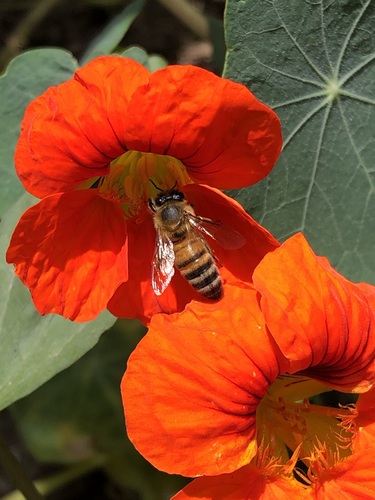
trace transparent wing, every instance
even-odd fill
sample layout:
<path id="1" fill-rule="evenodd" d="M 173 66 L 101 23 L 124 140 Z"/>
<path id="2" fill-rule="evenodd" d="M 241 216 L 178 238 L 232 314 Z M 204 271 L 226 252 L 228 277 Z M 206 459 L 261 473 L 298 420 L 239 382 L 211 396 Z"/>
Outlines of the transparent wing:
<path id="1" fill-rule="evenodd" d="M 174 264 L 175 256 L 172 241 L 158 229 L 156 229 L 157 234 L 156 239 L 155 250 L 152 262 L 152 286 L 156 295 L 161 295 L 169 284 L 174 274 Z"/>
<path id="2" fill-rule="evenodd" d="M 219 221 L 214 221 L 210 219 L 197 216 L 186 212 L 186 214 L 192 226 L 203 234 L 213 239 L 221 246 L 226 249 L 234 250 L 240 248 L 244 245 L 246 240 L 239 232 L 223 224 Z"/>

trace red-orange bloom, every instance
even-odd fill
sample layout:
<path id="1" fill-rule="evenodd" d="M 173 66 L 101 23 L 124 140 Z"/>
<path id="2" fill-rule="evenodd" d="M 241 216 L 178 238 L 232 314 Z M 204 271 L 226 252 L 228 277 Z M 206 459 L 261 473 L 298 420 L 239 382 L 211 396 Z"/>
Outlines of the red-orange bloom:
<path id="1" fill-rule="evenodd" d="M 197 479 L 193 481 L 181 491 L 174 496 L 171 500 L 266 500 L 303 500 L 311 497 L 308 490 L 298 481 L 293 476 L 293 470 L 296 462 L 295 458 L 290 460 L 284 465 L 275 462 L 249 464 L 234 472 L 217 476 L 203 477 Z"/>
<path id="2" fill-rule="evenodd" d="M 214 500 L 218 499 L 233 500 L 271 500 L 309 499 L 320 500 L 335 500 L 339 498 L 369 500 L 373 500 L 375 491 L 375 476 L 373 468 L 375 456 L 375 441 L 371 446 L 342 459 L 333 456 L 328 459 L 325 448 L 320 456 L 317 449 L 309 471 L 309 478 L 306 478 L 306 485 L 299 481 L 293 476 L 293 468 L 295 461 L 285 465 L 273 461 L 263 464 L 254 461 L 255 465 L 250 464 L 232 473 L 215 476 L 204 476 L 193 481 L 182 490 L 173 496 L 172 500 Z"/>
<path id="3" fill-rule="evenodd" d="M 17 274 L 30 289 L 37 309 L 43 314 L 53 312 L 78 321 L 90 320 L 108 306 L 118 316 L 135 316 L 147 321 L 156 311 L 172 312 L 182 309 L 196 293 L 177 276 L 160 299 L 151 293 L 150 270 L 155 238 L 151 215 L 146 207 L 148 199 L 157 195 L 156 186 L 165 191 L 177 185 L 194 204 L 198 215 L 219 219 L 238 228 L 249 243 L 230 257 L 218 254 L 224 269 L 224 279 L 232 275 L 249 276 L 260 257 L 277 246 L 277 242 L 237 205 L 214 188 L 236 188 L 257 182 L 270 172 L 281 149 L 280 123 L 275 113 L 255 98 L 245 87 L 193 66 L 170 66 L 152 74 L 137 62 L 116 56 L 99 57 L 76 72 L 73 78 L 59 86 L 50 88 L 28 106 L 22 124 L 22 129 L 15 156 L 17 172 L 26 189 L 42 200 L 24 214 L 15 230 L 7 254 L 7 261 L 15 264 Z M 238 265 L 250 251 L 252 263 L 246 268 Z M 227 272 L 229 259 L 234 267 Z"/>
<path id="4" fill-rule="evenodd" d="M 192 301 L 183 312 L 172 315 L 158 315 L 152 319 L 149 331 L 131 356 L 122 383 L 122 394 L 129 437 L 141 453 L 157 467 L 170 473 L 177 473 L 189 476 L 226 474 L 224 484 L 236 485 L 244 492 L 255 482 L 277 489 L 287 480 L 290 490 L 301 489 L 301 495 L 316 493 L 334 483 L 340 488 L 339 471 L 347 474 L 345 481 L 350 478 L 346 460 L 350 460 L 353 467 L 364 467 L 367 460 L 356 453 L 354 421 L 358 414 L 353 408 L 331 408 L 312 404 L 306 399 L 334 388 L 343 392 L 364 393 L 375 383 L 375 288 L 369 285 L 351 283 L 332 269 L 326 260 L 315 256 L 302 235 L 296 235 L 274 251 L 266 255 L 254 271 L 253 284 L 228 284 L 225 296 L 219 304 L 207 305 Z M 309 469 L 303 485 L 294 481 L 288 450 L 293 450 L 295 459 L 303 460 Z M 196 482 L 202 486 L 202 498 L 213 498 L 206 492 L 222 491 L 223 481 L 203 477 Z M 190 486 L 184 491 L 192 494 L 176 498 L 199 498 L 197 486 Z M 254 476 L 246 486 L 240 478 Z M 371 478 L 366 486 L 374 493 Z"/>

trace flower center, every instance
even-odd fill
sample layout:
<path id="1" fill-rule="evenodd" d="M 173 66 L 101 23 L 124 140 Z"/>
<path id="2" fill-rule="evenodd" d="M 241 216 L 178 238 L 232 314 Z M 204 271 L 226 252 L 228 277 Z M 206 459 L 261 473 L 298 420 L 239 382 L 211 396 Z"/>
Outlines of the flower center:
<path id="1" fill-rule="evenodd" d="M 355 409 L 348 407 L 335 408 L 311 404 L 308 399 L 301 399 L 304 384 L 308 397 L 313 396 L 311 392 L 314 382 L 304 377 L 286 377 L 278 380 L 271 386 L 257 409 L 257 438 L 258 444 L 272 447 L 274 455 L 280 456 L 285 464 L 289 457 L 289 451 L 293 452 L 299 447 L 299 458 L 304 461 L 308 461 L 322 444 L 332 455 L 340 459 L 351 454 L 350 448 L 352 433 L 352 423 L 356 416 Z M 316 394 L 322 392 L 322 384 L 316 383 Z"/>
<path id="2" fill-rule="evenodd" d="M 131 217 L 138 213 L 140 209 L 144 206 L 148 199 L 153 198 L 160 192 L 184 185 L 192 182 L 189 177 L 185 167 L 180 161 L 173 157 L 151 153 L 144 153 L 136 151 L 129 151 L 111 162 L 109 174 L 100 180 L 99 187 L 99 191 L 101 195 L 120 204 L 126 217 Z"/>

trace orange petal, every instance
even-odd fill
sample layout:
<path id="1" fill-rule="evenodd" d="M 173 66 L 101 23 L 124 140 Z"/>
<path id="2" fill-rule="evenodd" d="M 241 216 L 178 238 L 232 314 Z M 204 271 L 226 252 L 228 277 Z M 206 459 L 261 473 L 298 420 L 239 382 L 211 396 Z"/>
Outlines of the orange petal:
<path id="1" fill-rule="evenodd" d="M 192 204 L 197 215 L 218 221 L 241 234 L 244 238 L 245 244 L 237 249 L 225 249 L 212 239 L 207 236 L 206 241 L 214 251 L 220 265 L 220 272 L 226 282 L 233 282 L 238 280 L 252 282 L 253 271 L 267 253 L 271 252 L 280 246 L 279 242 L 263 227 L 254 220 L 243 208 L 240 204 L 217 189 L 195 184 L 185 186 L 184 191 L 188 201 Z"/>
<path id="2" fill-rule="evenodd" d="M 151 266 L 155 245 L 156 236 L 151 214 L 148 213 L 140 222 L 130 219 L 127 224 L 129 256 L 129 279 L 117 289 L 108 304 L 109 311 L 116 317 L 137 318 L 147 325 L 155 314 L 162 313 L 170 314 L 178 311 L 182 311 L 193 298 L 200 299 L 199 295 L 177 271 L 173 277 L 172 282 L 161 296 L 157 296 L 152 288 L 151 281 Z"/>
<path id="3" fill-rule="evenodd" d="M 266 255 L 254 273 L 254 285 L 261 294 L 261 307 L 265 315 L 267 325 L 282 352 L 289 360 L 291 373 L 302 371 L 309 376 L 340 390 L 361 392 L 367 390 L 375 381 L 375 321 L 373 305 L 373 286 L 371 293 L 364 287 L 353 284 L 333 270 L 326 260 L 316 257 L 301 233 L 287 240 L 279 249 Z"/>
<path id="4" fill-rule="evenodd" d="M 356 407 L 358 411 L 358 415 L 355 421 L 355 432 L 352 441 L 352 446 L 354 451 L 366 450 L 367 449 L 375 446 L 375 388 L 373 388 L 368 392 L 360 395 Z"/>
<path id="5" fill-rule="evenodd" d="M 195 182 L 207 184 L 222 189 L 236 188 L 255 183 L 266 176 L 273 167 L 280 153 L 282 142 L 280 123 L 278 117 L 270 108 L 258 101 L 245 86 L 217 76 L 210 72 L 197 67 L 187 65 L 183 66 L 169 66 L 152 74 L 148 85 L 140 88 L 135 93 L 129 106 L 129 120 L 126 132 L 126 142 L 129 149 L 168 155 L 179 159 L 186 165 L 189 175 Z"/>
<path id="6" fill-rule="evenodd" d="M 375 497 L 375 476 L 374 472 L 375 450 L 375 446 L 356 453 L 340 462 L 328 469 L 322 469 L 317 476 L 314 486 L 315 493 L 314 497 L 318 500 L 357 499 L 366 500 L 373 500 Z"/>
<path id="7" fill-rule="evenodd" d="M 152 258 L 155 247 L 155 230 L 153 226 L 151 214 L 147 213 L 140 222 L 130 220 L 128 224 L 129 250 L 129 280 L 118 289 L 108 305 L 109 310 L 117 317 L 137 317 L 147 325 L 153 315 L 161 312 L 172 313 L 183 310 L 192 299 L 210 303 L 194 290 L 182 276 L 176 271 L 171 283 L 161 296 L 156 296 L 151 286 L 151 266 Z M 267 252 L 272 251 L 280 245 L 270 233 L 249 216 L 237 202 L 216 189 L 195 184 L 191 184 L 184 187 L 187 200 L 193 205 L 197 215 L 220 221 L 230 228 L 239 232 L 245 238 L 245 243 L 241 248 L 234 250 L 223 249 L 220 245 L 210 238 L 206 238 L 207 242 L 214 251 L 220 265 L 220 273 L 225 283 L 232 283 L 239 280 L 251 282 L 254 269 Z"/>
<path id="8" fill-rule="evenodd" d="M 151 322 L 149 332 L 131 355 L 121 388 L 129 437 L 143 456 L 161 470 L 191 476 L 202 474 L 214 475 L 235 470 L 248 463 L 256 452 L 256 435 L 255 422 L 257 405 L 279 373 L 279 363 L 265 327 L 263 317 L 259 309 L 256 291 L 250 288 L 228 285 L 224 298 L 217 303 L 208 304 L 192 301 L 183 312 L 172 315 L 155 315 Z"/>
<path id="9" fill-rule="evenodd" d="M 13 234 L 7 253 L 7 262 L 15 264 L 16 273 L 30 290 L 36 307 L 41 314 L 56 313 L 75 321 L 87 321 L 95 317 L 106 308 L 109 299 L 119 285 L 127 279 L 127 242 L 125 221 L 122 213 L 118 206 L 98 196 L 95 190 L 86 190 L 50 196 L 28 209 L 21 218 Z"/>
<path id="10" fill-rule="evenodd" d="M 148 81 L 149 72 L 135 61 L 115 56 L 106 56 L 95 59 L 77 71 L 73 77 L 63 84 L 50 88 L 28 106 L 21 126 L 22 130 L 15 154 L 16 170 L 26 189 L 39 198 L 61 191 L 69 191 L 90 178 L 106 174 L 110 162 L 127 150 L 124 140 L 124 130 L 127 125 L 126 115 L 128 103 L 135 89 Z"/>
<path id="11" fill-rule="evenodd" d="M 312 495 L 297 481 L 292 477 L 287 477 L 283 475 L 277 475 L 273 477 L 269 477 L 263 474 L 261 470 L 251 465 L 248 465 L 230 474 L 225 474 L 214 477 L 202 477 L 194 480 L 182 490 L 173 496 L 171 500 L 212 500 L 216 499 L 225 500 L 281 500 L 302 499 L 312 498 Z"/>

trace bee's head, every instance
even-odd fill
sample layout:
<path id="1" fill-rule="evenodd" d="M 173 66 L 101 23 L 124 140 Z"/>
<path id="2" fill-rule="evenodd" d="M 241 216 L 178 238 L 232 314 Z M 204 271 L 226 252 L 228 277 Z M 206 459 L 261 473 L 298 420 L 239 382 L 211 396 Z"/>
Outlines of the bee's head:
<path id="1" fill-rule="evenodd" d="M 176 189 L 177 181 L 171 189 L 164 191 L 157 186 L 156 186 L 154 182 L 150 179 L 150 181 L 160 193 L 154 198 L 149 200 L 149 205 L 150 209 L 154 212 L 159 208 L 160 208 L 167 203 L 173 201 L 180 202 L 185 200 L 184 194 Z"/>

